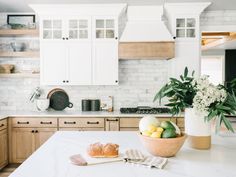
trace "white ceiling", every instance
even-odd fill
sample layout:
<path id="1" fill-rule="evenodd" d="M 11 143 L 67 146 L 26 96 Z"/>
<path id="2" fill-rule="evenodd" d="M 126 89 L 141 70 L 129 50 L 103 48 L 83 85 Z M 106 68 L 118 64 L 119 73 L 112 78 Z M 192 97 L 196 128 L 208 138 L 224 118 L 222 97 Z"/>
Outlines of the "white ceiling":
<path id="1" fill-rule="evenodd" d="M 27 4 L 38 3 L 127 3 L 131 5 L 158 5 L 163 4 L 164 0 L 0 0 L 0 12 L 30 12 L 33 10 L 27 6 L 29 5 Z M 236 1 L 234 0 L 167 0 L 165 1 L 169 3 L 174 2 L 212 2 L 212 5 L 206 10 L 236 10 Z"/>

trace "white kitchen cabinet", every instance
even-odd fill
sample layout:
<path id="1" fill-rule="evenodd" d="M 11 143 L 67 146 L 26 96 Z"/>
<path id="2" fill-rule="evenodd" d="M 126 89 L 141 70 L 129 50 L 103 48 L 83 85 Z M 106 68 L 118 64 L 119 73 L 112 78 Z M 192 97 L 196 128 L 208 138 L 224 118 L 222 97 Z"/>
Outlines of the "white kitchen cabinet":
<path id="1" fill-rule="evenodd" d="M 68 72 L 69 84 L 72 85 L 91 85 L 92 83 L 92 69 L 91 64 L 92 66 L 91 55 L 91 43 L 89 42 L 74 42 L 69 41 L 68 46 L 67 44 L 69 58 L 68 67 Z"/>
<path id="2" fill-rule="evenodd" d="M 96 85 L 114 85 L 118 84 L 118 29 L 117 19 L 114 17 L 95 17 L 93 20 L 93 84 Z"/>
<path id="3" fill-rule="evenodd" d="M 41 73 L 40 71 L 41 77 L 41 84 L 44 85 L 58 85 L 63 84 L 63 80 L 65 83 L 66 77 L 66 64 L 67 52 L 65 48 L 65 44 L 63 42 L 51 41 L 42 41 L 40 45 L 41 45 L 40 49 L 41 61 Z"/>
<path id="4" fill-rule="evenodd" d="M 51 20 L 47 18 L 42 18 L 41 23 L 41 41 L 40 46 L 41 50 L 41 85 L 89 85 L 92 83 L 91 50 L 91 38 L 90 36 L 91 22 L 90 18 L 86 17 L 61 17 L 61 20 L 55 19 Z"/>
<path id="5" fill-rule="evenodd" d="M 126 22 L 126 10 L 127 4 L 88 4 L 84 5 L 80 4 L 39 4 L 30 5 L 36 12 L 40 19 L 40 43 L 41 49 L 41 84 L 44 85 L 118 85 L 118 43 L 119 35 L 121 35 Z M 54 42 L 58 45 L 54 45 L 49 42 Z"/>

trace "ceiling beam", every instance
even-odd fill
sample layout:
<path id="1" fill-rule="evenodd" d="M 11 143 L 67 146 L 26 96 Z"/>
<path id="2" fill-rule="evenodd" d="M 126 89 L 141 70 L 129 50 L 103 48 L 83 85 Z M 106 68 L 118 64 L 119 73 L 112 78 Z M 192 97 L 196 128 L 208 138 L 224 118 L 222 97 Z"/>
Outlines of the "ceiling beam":
<path id="1" fill-rule="evenodd" d="M 218 33 L 218 36 L 221 36 L 221 38 L 213 40 L 210 41 L 211 38 L 206 39 L 206 33 L 205 36 L 203 36 L 202 43 L 202 50 L 208 50 L 214 47 L 225 44 L 225 43 L 236 40 L 236 32 L 225 32 L 223 33 Z M 212 37 L 213 35 L 207 35 Z M 217 36 L 216 33 L 214 35 Z M 224 35 L 223 37 L 222 35 Z"/>

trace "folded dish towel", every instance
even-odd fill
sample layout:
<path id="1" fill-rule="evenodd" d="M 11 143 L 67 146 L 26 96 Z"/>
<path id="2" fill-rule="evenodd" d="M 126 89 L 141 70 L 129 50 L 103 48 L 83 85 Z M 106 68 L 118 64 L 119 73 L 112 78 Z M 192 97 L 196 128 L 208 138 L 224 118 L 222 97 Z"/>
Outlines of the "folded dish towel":
<path id="1" fill-rule="evenodd" d="M 128 163 L 135 164 L 148 167 L 150 168 L 154 168 L 163 169 L 167 163 L 169 159 L 160 157 L 147 156 L 143 155 L 139 150 L 131 149 L 132 150 L 127 150 L 125 153 L 124 161 Z"/>
<path id="2" fill-rule="evenodd" d="M 89 157 L 85 158 L 81 155 L 79 154 L 74 155 L 70 157 L 70 160 L 72 164 L 80 166 L 95 165 L 109 163 L 118 162 L 123 161 L 127 163 L 134 164 L 151 168 L 163 169 L 167 163 L 168 159 L 166 158 L 159 157 L 147 156 L 143 155 L 139 150 L 131 149 L 126 151 L 124 156 L 116 158 L 93 158 Z"/>

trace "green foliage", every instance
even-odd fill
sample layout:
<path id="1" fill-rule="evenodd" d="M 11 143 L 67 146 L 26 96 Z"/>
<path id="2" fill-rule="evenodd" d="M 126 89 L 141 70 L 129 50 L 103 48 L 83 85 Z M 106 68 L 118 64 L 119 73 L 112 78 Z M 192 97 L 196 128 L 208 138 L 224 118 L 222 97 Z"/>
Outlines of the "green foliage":
<path id="1" fill-rule="evenodd" d="M 223 122 L 225 126 L 228 130 L 234 132 L 234 130 L 230 122 L 226 117 L 226 115 L 235 115 L 236 111 L 236 97 L 234 92 L 231 93 L 229 92 L 228 91 L 226 100 L 223 102 L 217 102 L 216 104 L 210 105 L 209 110 L 209 114 L 205 118 L 206 121 L 210 121 L 213 119 L 217 119 L 218 123 L 216 126 L 216 130 L 217 132 L 220 128 L 220 126 Z"/>
<path id="2" fill-rule="evenodd" d="M 167 97 L 169 98 L 169 103 L 165 105 L 168 106 L 169 106 L 173 115 L 175 115 L 179 113 L 185 109 L 185 108 L 192 107 L 193 99 L 196 93 L 196 91 L 193 85 L 192 84 L 194 73 L 193 71 L 191 76 L 189 76 L 188 68 L 186 67 L 184 71 L 184 74 L 180 76 L 180 80 L 174 79 L 176 78 L 170 78 L 170 82 L 163 86 L 155 96 L 154 99 L 155 102 L 158 98 L 160 102 L 162 98 Z"/>
<path id="3" fill-rule="evenodd" d="M 191 75 L 190 77 L 189 75 L 188 68 L 186 67 L 183 75 L 180 75 L 180 80 L 174 78 L 170 78 L 170 81 L 159 90 L 155 96 L 153 101 L 159 100 L 160 102 L 162 98 L 167 97 L 169 101 L 169 103 L 165 105 L 169 107 L 170 107 L 172 115 L 176 115 L 180 113 L 180 112 L 184 111 L 185 108 L 191 108 L 193 103 L 193 99 L 195 96 L 197 92 L 196 85 L 193 85 L 194 75 L 194 70 Z M 214 102 L 216 103 L 210 105 L 208 109 L 208 116 L 205 117 L 205 121 L 210 121 L 214 119 L 218 120 L 217 121 L 216 130 L 219 130 L 220 125 L 223 123 L 227 129 L 233 132 L 234 132 L 234 130 L 230 122 L 226 117 L 226 115 L 236 115 L 236 98 L 235 94 L 236 90 L 236 77 L 231 83 L 229 87 L 230 88 L 225 88 L 224 86 L 220 85 L 218 87 L 227 91 L 227 97 L 224 102 Z"/>

